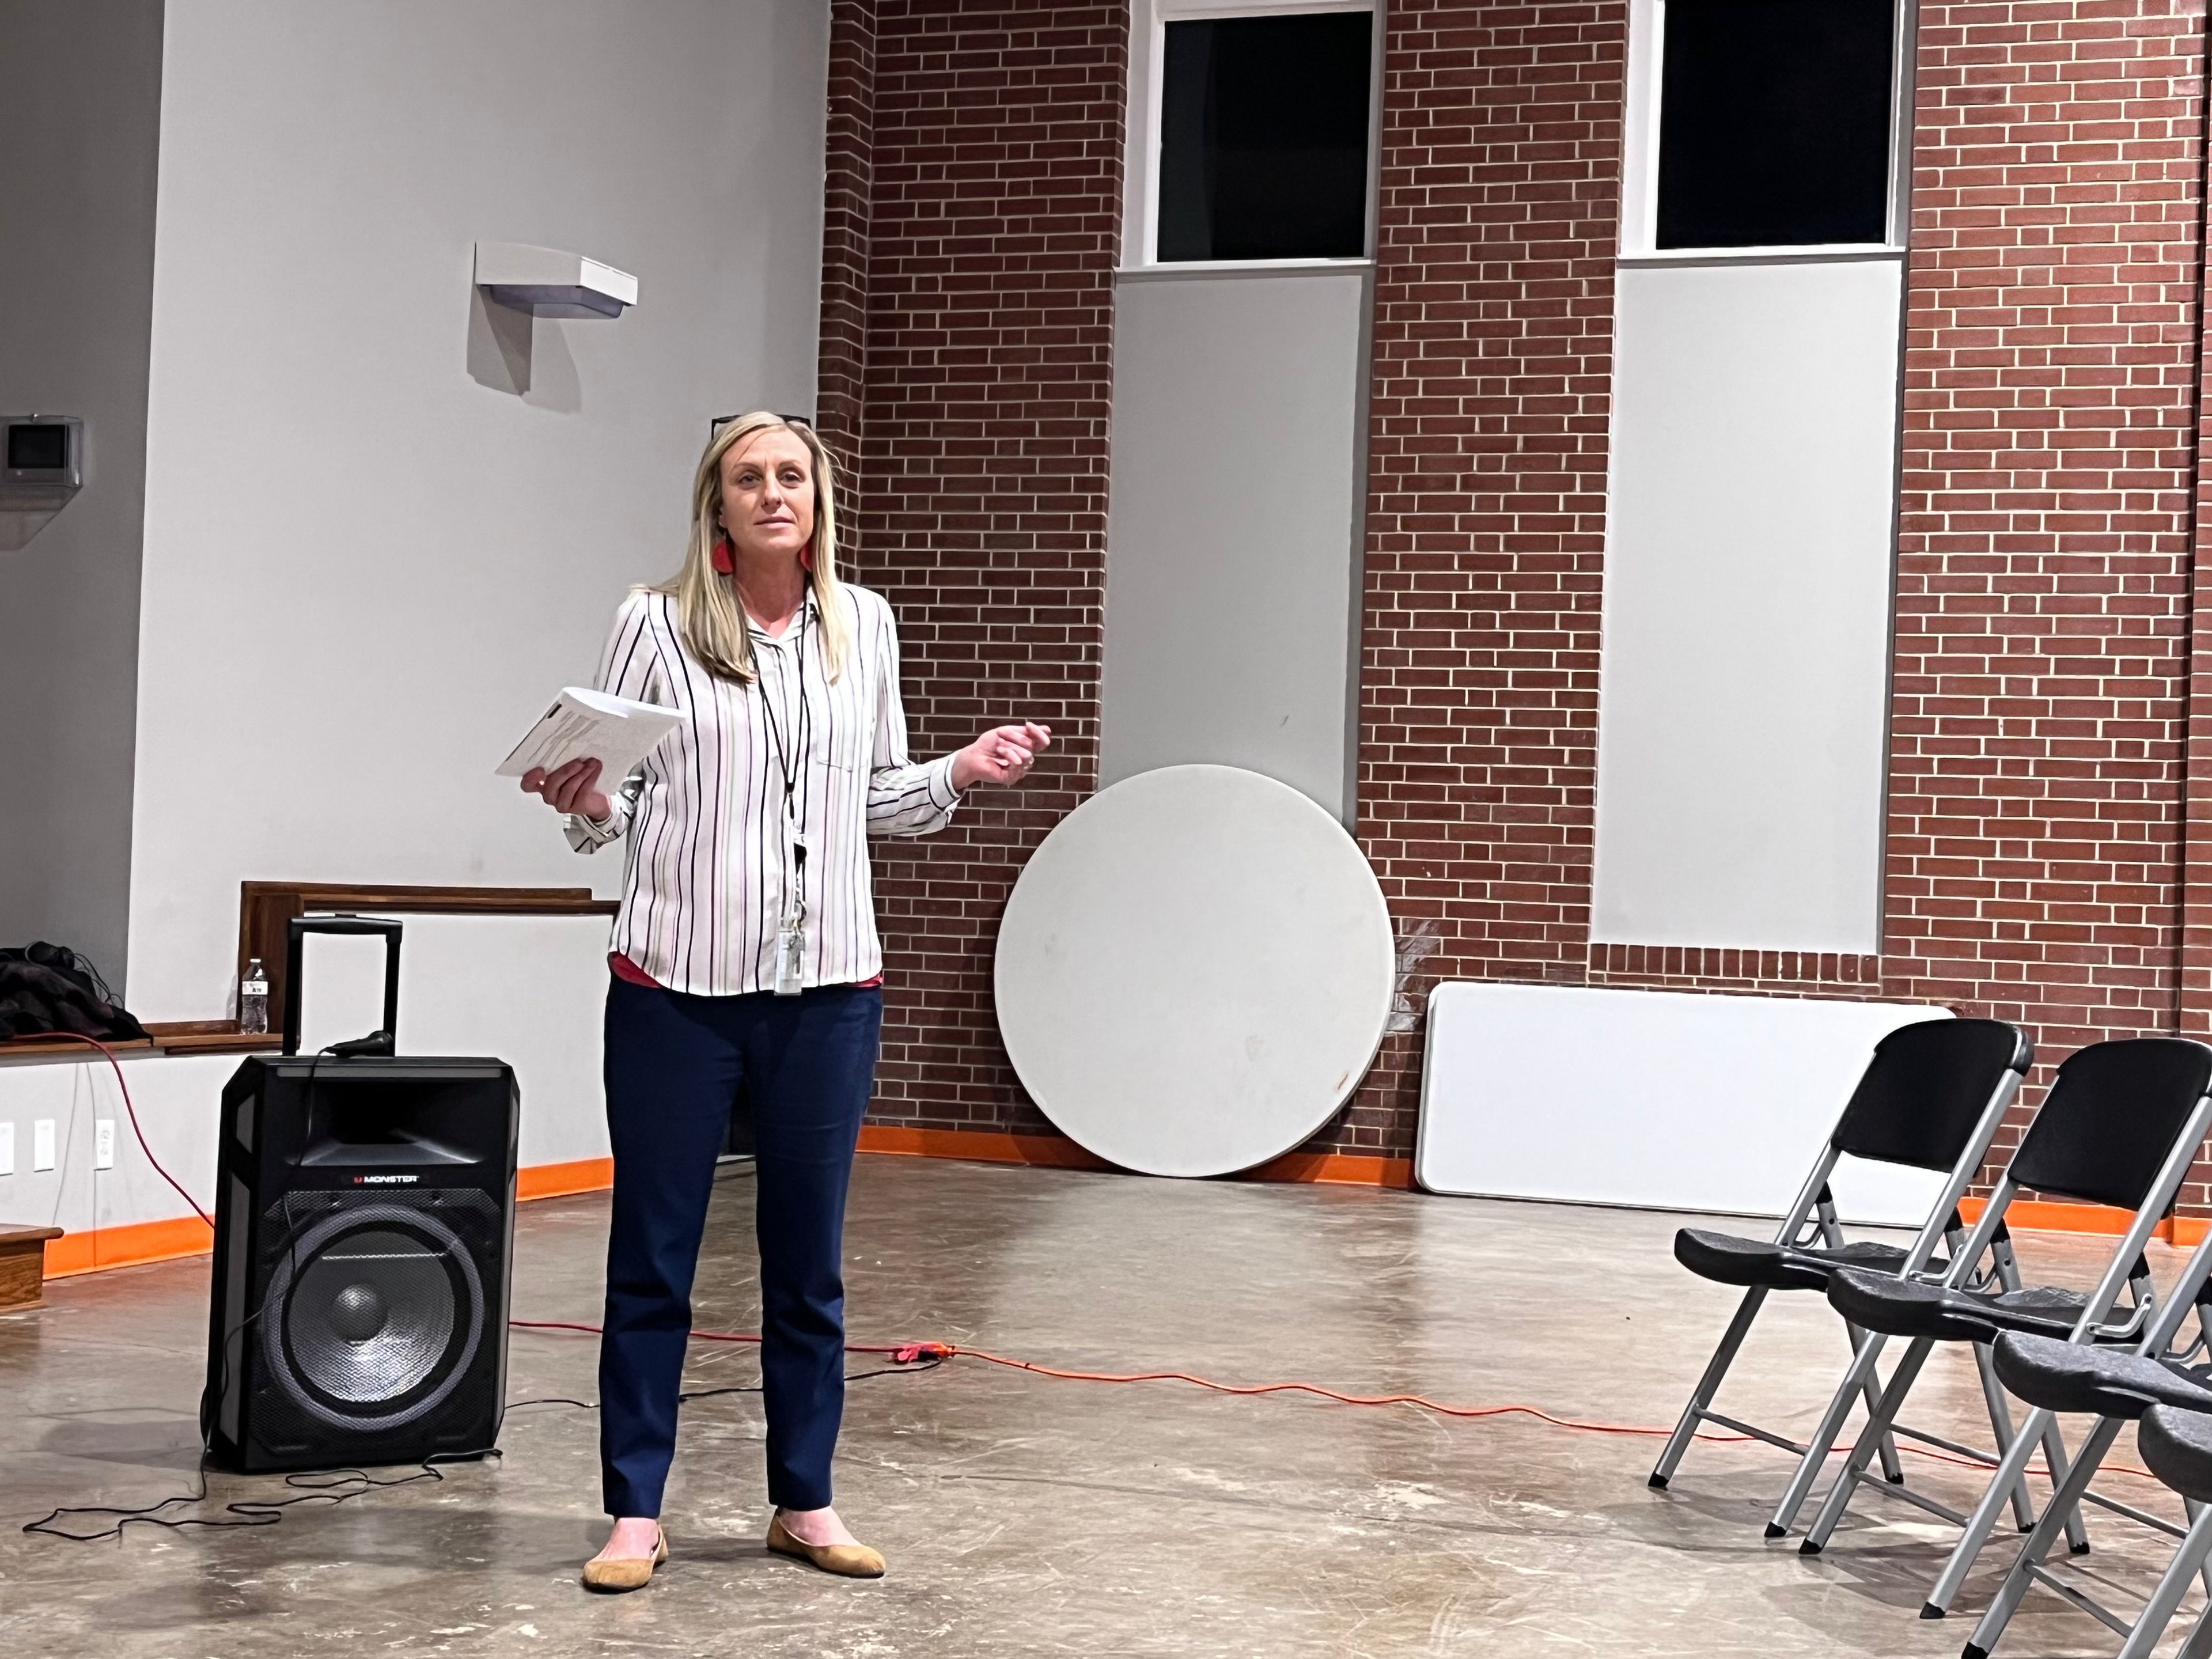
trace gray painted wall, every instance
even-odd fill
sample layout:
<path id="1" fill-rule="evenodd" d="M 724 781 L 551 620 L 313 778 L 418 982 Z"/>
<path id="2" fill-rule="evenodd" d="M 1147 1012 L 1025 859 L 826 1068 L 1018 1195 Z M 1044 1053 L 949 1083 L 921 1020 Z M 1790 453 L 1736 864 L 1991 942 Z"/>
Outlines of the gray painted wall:
<path id="1" fill-rule="evenodd" d="M 557 687 L 588 678 L 625 589 L 671 574 L 681 555 L 690 483 L 713 415 L 748 408 L 811 409 L 818 320 L 828 0 L 368 0 L 305 7 L 283 0 L 173 0 L 165 64 L 131 923 L 134 1005 L 144 1018 L 215 1018 L 228 1011 L 241 878 L 618 887 L 620 857 L 571 854 L 550 813 L 491 771 Z M 641 303 L 617 321 L 525 319 L 483 312 L 470 279 L 474 241 L 534 242 L 589 254 L 638 276 Z"/>
<path id="2" fill-rule="evenodd" d="M 8 829 L 0 843 L 0 946 L 46 938 L 82 950 L 118 986 L 125 979 L 149 318 L 152 293 L 162 28 L 161 0 L 0 0 L 0 414 L 71 413 L 86 420 L 87 483 L 76 499 L 21 550 L 0 552 L 0 776 L 9 781 Z"/>
<path id="3" fill-rule="evenodd" d="M 1877 260 L 1624 269 L 1620 272 L 1609 529 L 1606 559 L 1593 905 L 1594 937 L 1611 943 L 1860 952 L 1879 949 L 1903 256 Z"/>
<path id="4" fill-rule="evenodd" d="M 1368 271 L 1358 269 L 1282 272 L 1124 274 L 1118 288 L 1102 728 L 1103 782 L 1170 764 L 1207 761 L 1254 769 L 1298 788 L 1348 823 L 1352 815 L 1353 729 Z"/>

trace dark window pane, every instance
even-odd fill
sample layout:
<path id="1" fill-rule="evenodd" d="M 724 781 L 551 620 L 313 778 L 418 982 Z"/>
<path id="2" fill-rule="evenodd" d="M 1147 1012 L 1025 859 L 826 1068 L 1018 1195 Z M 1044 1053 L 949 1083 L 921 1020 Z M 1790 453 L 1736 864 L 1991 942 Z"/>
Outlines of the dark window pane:
<path id="1" fill-rule="evenodd" d="M 1363 256 L 1365 251 L 1371 15 L 1346 13 L 1169 23 L 1165 32 L 1158 258 L 1164 261 Z"/>
<path id="2" fill-rule="evenodd" d="M 1893 13 L 1892 0 L 1666 0 L 1662 43 L 1656 246 L 1662 248 L 1881 242 L 1887 240 Z"/>

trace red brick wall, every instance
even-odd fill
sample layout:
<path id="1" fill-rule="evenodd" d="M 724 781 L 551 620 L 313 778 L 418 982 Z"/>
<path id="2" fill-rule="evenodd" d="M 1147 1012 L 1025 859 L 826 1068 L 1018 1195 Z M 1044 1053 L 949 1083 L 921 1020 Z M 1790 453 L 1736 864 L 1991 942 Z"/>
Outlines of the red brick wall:
<path id="1" fill-rule="evenodd" d="M 1443 942 L 1414 984 L 1470 976 L 1942 1000 L 2028 1023 L 2053 1060 L 2080 1042 L 2182 1022 L 2182 905 L 2191 902 L 2190 1030 L 2212 1033 L 2212 675 L 2200 680 L 2191 738 L 2189 634 L 2212 642 L 2212 598 L 2192 623 L 2204 15 L 2200 0 L 1925 3 L 1920 12 L 1886 913 L 1878 958 L 1593 944 L 1588 911 L 1626 5 L 1620 0 L 1397 0 L 1387 15 L 1362 693 L 1359 834 L 1401 923 L 1432 921 Z M 950 1126 L 1042 1128 L 1003 1060 L 988 1012 L 990 935 L 1020 858 L 1095 782 L 1114 260 L 1120 185 L 1126 6 L 836 0 L 831 181 L 823 411 L 856 445 L 855 568 L 900 607 L 916 743 L 939 750 L 1018 712 L 1053 720 L 1064 747 L 1036 787 L 974 808 L 961 830 L 878 862 L 895 989 L 878 1116 Z M 1405 1152 L 1418 1099 L 1418 1037 L 1398 1037 L 1320 1148 Z M 2185 858 L 2183 774 L 2192 755 L 2207 798 Z"/>
<path id="2" fill-rule="evenodd" d="M 872 34 L 872 106 L 864 132 L 869 177 L 863 269 L 861 312 L 858 440 L 848 506 L 854 576 L 886 594 L 901 621 L 906 704 L 917 753 L 957 748 L 988 725 L 1026 717 L 1053 726 L 1054 748 L 1021 791 L 979 793 L 953 830 L 916 844 L 878 843 L 876 883 L 887 955 L 887 1025 L 874 1117 L 933 1126 L 1042 1130 L 1000 1048 L 989 1001 L 995 921 L 1026 854 L 1097 784 L 1114 270 L 1118 255 L 1127 5 L 1012 0 L 838 0 L 833 9 L 833 64 L 854 63 Z M 856 169 L 859 122 L 831 128 L 832 179 Z"/>
<path id="3" fill-rule="evenodd" d="M 1881 994 L 1881 957 L 1863 955 L 1593 943 L 1589 947 L 1588 978 L 1589 984 L 1778 994 L 1870 998 Z"/>
<path id="4" fill-rule="evenodd" d="M 842 460 L 857 459 L 866 389 L 869 234 L 873 194 L 872 155 L 876 10 L 873 0 L 833 0 L 827 83 L 824 232 L 816 417 L 817 428 Z"/>
<path id="5" fill-rule="evenodd" d="M 1891 994 L 1943 1000 L 2027 1024 L 2049 1061 L 2094 1039 L 2177 1030 L 2183 771 L 2195 475 L 2204 8 L 2196 0 L 2072 0 L 2069 4 L 1924 4 L 1920 22 L 1883 978 Z"/>
<path id="6" fill-rule="evenodd" d="M 1433 918 L 1443 943 L 1415 987 L 1452 977 L 1582 980 L 1587 961 L 1601 592 L 1626 13 L 1626 3 L 1471 4 L 1463 0 L 1401 0 L 1386 17 L 1358 783 L 1360 836 L 1401 925 Z M 1346 1117 L 1313 1144 L 1350 1150 L 1409 1151 L 1418 1098 L 1419 1038 L 1394 1037 Z"/>
<path id="7" fill-rule="evenodd" d="M 2072 0 L 2032 9 L 1999 3 L 1922 5 L 1917 56 L 1883 947 L 1880 958 L 1591 945 L 1591 982 L 1933 1000 L 2023 1023 L 2046 1058 L 2015 1117 L 2023 1121 L 2060 1058 L 2087 1041 L 2177 1029 L 2197 368 L 2204 9 L 2193 0 Z"/>
<path id="8" fill-rule="evenodd" d="M 2182 788 L 2195 453 L 2203 12 L 2197 3 L 2079 2 L 2027 9 L 2000 3 L 1923 6 L 1920 13 L 1894 696 L 1883 954 L 1878 958 L 1588 944 L 1587 748 L 1510 726 L 1549 719 L 1579 736 L 1583 635 L 1524 621 L 1569 567 L 1463 540 L 1489 559 L 1404 562 L 1404 550 L 1448 552 L 1466 526 L 1449 477 L 1431 488 L 1417 532 L 1392 543 L 1391 417 L 1403 356 L 1425 364 L 1477 337 L 1494 361 L 1510 350 L 1511 292 L 1454 313 L 1461 296 L 1415 267 L 1411 327 L 1394 317 L 1393 185 L 1412 91 L 1395 54 L 1389 70 L 1370 533 L 1364 837 L 1382 870 L 1419 872 L 1393 894 L 1401 914 L 1439 905 L 1461 946 L 1431 963 L 1447 973 L 1802 994 L 1923 997 L 2023 1021 L 2053 1060 L 2098 1037 L 2177 1029 Z M 1579 413 L 1567 378 L 1514 404 L 1494 378 L 1486 404 L 1504 460 L 1467 452 L 1456 462 L 1473 501 L 1488 465 L 1510 482 L 1494 501 L 1573 524 L 1538 422 Z M 1478 82 L 1492 52 L 1532 96 L 1562 96 L 1594 15 L 1565 5 L 1480 10 L 1488 27 L 1458 37 L 1462 75 Z M 1444 594 L 1459 581 L 1509 619 L 1470 635 L 1462 599 L 1425 604 L 1427 657 L 1377 652 L 1398 588 Z M 1524 305 L 1550 300 L 1554 329 L 1606 297 L 1574 260 L 1527 235 Z M 1408 1042 L 1361 1094 L 1381 1145 L 1405 1144 L 1419 1060 Z M 1540 179 L 1565 192 L 1584 128 L 1548 112 Z M 1442 810 L 1409 812 L 1373 750 L 1404 732 L 1413 787 L 1445 793 Z M 1470 687 L 1513 699 L 1469 744 Z M 1437 10 L 1396 7 L 1391 34 L 1427 42 Z M 1387 699 L 1413 673 L 1401 702 L 1452 717 L 1441 730 L 1394 716 Z M 1388 812 L 1428 827 L 1430 858 L 1414 864 Z M 1479 647 L 1504 636 L 1518 647 L 1519 680 Z M 1445 173 L 1416 151 L 1415 204 Z M 2206 903 L 2206 1014 L 2212 1030 L 2212 902 Z M 1602 398 L 1589 471 L 1602 487 Z M 1493 509 L 1486 528 L 1518 532 L 1527 521 Z M 1469 199 L 1496 213 L 1507 199 L 1495 187 Z M 1522 274 L 1503 258 L 1481 268 L 1489 280 Z M 1490 817 L 1481 785 L 1504 773 Z"/>
<path id="9" fill-rule="evenodd" d="M 2181 968 L 2179 994 L 2181 1034 L 2212 1041 L 2212 673 L 2191 670 L 2186 718 Z M 2192 665 L 2212 663 L 2212 483 L 2200 460 L 2197 481 L 2191 588 L 2190 647 Z M 2212 405 L 2199 392 L 2197 437 L 2198 457 L 2212 453 Z M 2201 337 L 2197 354 L 2200 376 L 2209 360 Z M 2212 331 L 2212 319 L 2199 316 L 2200 327 Z"/>

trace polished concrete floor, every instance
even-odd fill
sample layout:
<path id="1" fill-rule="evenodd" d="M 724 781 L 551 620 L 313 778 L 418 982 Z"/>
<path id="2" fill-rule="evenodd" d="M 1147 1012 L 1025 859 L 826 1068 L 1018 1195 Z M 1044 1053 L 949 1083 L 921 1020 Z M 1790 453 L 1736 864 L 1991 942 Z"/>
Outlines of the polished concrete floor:
<path id="1" fill-rule="evenodd" d="M 0 1656 L 181 1659 L 365 1653 L 891 1656 L 1952 1655 L 1972 1626 L 1914 1617 L 1940 1557 L 1937 1527 L 1895 1504 L 1869 1508 L 1817 1561 L 1760 1539 L 1760 1522 L 1787 1470 L 1777 1453 L 1741 1444 L 1697 1448 L 1669 1493 L 1646 1489 L 1654 1440 L 1562 1430 L 1516 1416 L 1470 1420 L 1283 1395 L 1228 1399 L 1170 1382 L 1117 1386 L 1050 1380 L 967 1362 L 853 1384 L 840 1467 L 840 1508 L 892 1562 L 886 1581 L 847 1583 L 764 1554 L 758 1397 L 736 1394 L 690 1406 L 665 1518 L 674 1558 L 649 1590 L 623 1598 L 586 1598 L 574 1572 L 599 1538 L 593 1415 L 572 1407 L 526 1406 L 507 1416 L 503 1459 L 240 1531 L 131 1531 L 120 1540 L 72 1545 L 17 1530 L 55 1504 L 146 1504 L 192 1484 L 206 1264 L 184 1261 L 58 1283 L 46 1309 L 0 1320 Z M 1669 1423 L 1733 1302 L 1670 1261 L 1673 1217 L 1327 1188 L 1183 1182 L 876 1157 L 860 1160 L 849 1235 L 854 1339 L 941 1338 L 1077 1370 L 1184 1369 L 1243 1382 L 1306 1377 L 1357 1392 L 1419 1391 L 1457 1403 L 1536 1402 L 1559 1414 L 1630 1425 Z M 1762 1421 L 1803 1425 L 1841 1362 L 1843 1339 L 1822 1304 L 1785 1297 L 1762 1325 L 1723 1403 Z M 516 1313 L 538 1318 L 594 1319 L 605 1201 L 592 1196 L 525 1206 L 517 1231 Z M 718 1194 L 696 1315 L 702 1328 L 751 1328 L 750 1179 L 733 1173 Z M 509 1398 L 593 1397 L 594 1346 L 588 1337 L 517 1334 Z M 2050 1595 L 2036 1595 L 2002 1653 L 2110 1655 L 2118 1640 Z M 2171 1545 L 2104 1517 L 2084 1565 L 2118 1595 L 2146 1589 Z M 1931 1430 L 1970 1434 L 1978 1404 L 1969 1366 L 1946 1359 L 1929 1371 L 1915 1417 Z M 2025 1237 L 2028 1271 L 2082 1283 L 2099 1261 L 2090 1240 Z M 694 1346 L 696 1386 L 750 1381 L 748 1350 Z M 1974 1489 L 1966 1471 L 1915 1458 L 1913 1475 L 1956 1501 Z M 283 1494 L 280 1482 L 216 1475 L 211 1503 Z M 2119 1477 L 2112 1489 L 2179 1516 L 2162 1487 Z M 2009 1551 L 1992 1548 L 1965 1601 L 1983 1598 Z"/>

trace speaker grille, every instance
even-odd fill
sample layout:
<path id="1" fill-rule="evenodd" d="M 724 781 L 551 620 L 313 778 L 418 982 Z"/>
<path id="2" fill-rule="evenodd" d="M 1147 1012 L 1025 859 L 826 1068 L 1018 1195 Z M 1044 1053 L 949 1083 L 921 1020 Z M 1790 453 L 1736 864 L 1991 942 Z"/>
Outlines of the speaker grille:
<path id="1" fill-rule="evenodd" d="M 353 1406 L 382 1406 L 419 1386 L 444 1356 L 455 1328 L 457 1303 L 453 1281 L 445 1267 L 449 1250 L 426 1243 L 416 1231 L 370 1226 L 350 1232 L 339 1245 L 318 1253 L 298 1275 L 285 1304 L 285 1343 L 303 1380 L 319 1393 Z"/>
<path id="2" fill-rule="evenodd" d="M 468 1375 L 486 1340 L 487 1303 L 477 1262 L 496 1237 L 500 1212 L 487 1194 L 470 1190 L 436 1190 L 398 1195 L 385 1193 L 291 1194 L 270 1215 L 267 1289 L 259 1318 L 263 1368 L 271 1398 L 296 1428 L 375 1432 L 406 1428 L 434 1417 Z"/>

